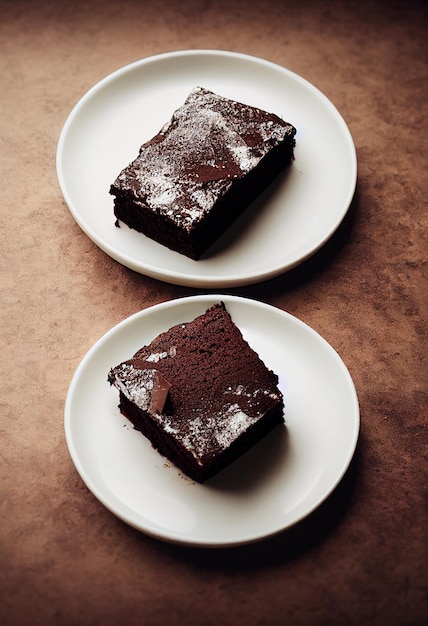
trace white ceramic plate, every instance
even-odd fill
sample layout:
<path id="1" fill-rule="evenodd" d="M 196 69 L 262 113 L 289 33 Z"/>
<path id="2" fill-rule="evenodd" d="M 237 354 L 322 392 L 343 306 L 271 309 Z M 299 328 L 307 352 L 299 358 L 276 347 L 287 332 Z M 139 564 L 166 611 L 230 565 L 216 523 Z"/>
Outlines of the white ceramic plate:
<path id="1" fill-rule="evenodd" d="M 159 55 L 128 65 L 107 77 L 92 88 L 73 109 L 62 130 L 57 151 L 57 175 L 66 203 L 79 226 L 104 251 L 119 262 L 136 271 L 167 282 L 196 287 L 230 287 L 258 282 L 274 277 L 296 266 L 320 248 L 337 229 L 348 209 L 355 190 L 357 171 L 355 147 L 346 124 L 332 103 L 317 89 L 303 78 L 271 62 L 245 55 L 222 51 L 192 50 Z M 116 229 L 110 186 L 122 168 L 137 156 L 140 145 L 155 134 L 196 85 L 201 85 L 222 95 L 278 114 L 297 128 L 295 160 L 287 172 L 272 185 L 211 249 L 210 255 L 202 260 L 194 261 L 168 249 L 123 225 Z"/>
<path id="2" fill-rule="evenodd" d="M 65 403 L 65 433 L 71 457 L 81 477 L 93 494 L 112 512 L 128 524 L 154 537 L 179 544 L 213 547 L 237 545 L 256 541 L 282 531 L 308 515 L 331 493 L 344 474 L 353 456 L 359 432 L 359 408 L 355 388 L 347 368 L 332 347 L 313 330 L 296 318 L 269 305 L 240 297 L 219 295 L 205 295 L 174 300 L 149 308 L 126 319 L 103 336 L 86 355 L 74 375 Z M 285 426 L 278 427 L 242 457 L 204 484 L 194 483 L 151 447 L 150 442 L 119 413 L 117 391 L 106 382 L 109 369 L 130 356 L 160 333 L 175 324 L 192 319 L 220 300 L 224 301 L 228 310 L 246 338 L 268 366 L 278 374 L 285 399 Z"/>

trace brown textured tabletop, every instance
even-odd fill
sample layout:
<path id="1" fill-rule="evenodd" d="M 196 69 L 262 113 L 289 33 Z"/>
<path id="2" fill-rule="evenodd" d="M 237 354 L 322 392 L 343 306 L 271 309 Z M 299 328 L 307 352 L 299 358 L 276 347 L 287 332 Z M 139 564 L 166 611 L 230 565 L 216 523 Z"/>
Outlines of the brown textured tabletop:
<path id="1" fill-rule="evenodd" d="M 426 465 L 427 457 L 426 269 L 427 257 L 427 12 L 423 2 L 391 0 L 312 1 L 192 0 L 104 1 L 0 0 L 1 214 L 1 512 L 0 622 L 5 625 L 243 625 L 422 625 L 427 619 Z M 67 451 L 63 425 L 64 400 L 73 374 L 84 354 L 104 332 L 132 313 L 170 299 L 202 292 L 195 288 L 175 286 L 132 272 L 107 256 L 78 228 L 62 197 L 56 177 L 55 156 L 59 133 L 72 107 L 89 88 L 109 73 L 131 62 L 157 53 L 194 48 L 231 50 L 265 58 L 298 73 L 322 90 L 340 110 L 354 137 L 358 158 L 358 187 L 351 209 L 339 231 L 313 259 L 287 274 L 258 285 L 234 288 L 230 293 L 262 300 L 298 317 L 316 330 L 339 352 L 354 380 L 360 400 L 361 430 L 356 455 L 342 482 L 324 504 L 303 522 L 276 537 L 245 547 L 215 550 L 180 547 L 155 540 L 127 526 L 103 507 L 81 481 Z"/>

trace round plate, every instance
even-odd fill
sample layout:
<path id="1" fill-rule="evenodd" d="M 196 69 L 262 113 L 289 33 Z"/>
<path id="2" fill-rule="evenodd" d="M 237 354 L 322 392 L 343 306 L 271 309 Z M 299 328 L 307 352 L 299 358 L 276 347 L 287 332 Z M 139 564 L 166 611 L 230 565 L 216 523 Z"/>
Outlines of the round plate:
<path id="1" fill-rule="evenodd" d="M 79 226 L 104 251 L 119 262 L 136 271 L 167 282 L 196 287 L 229 287 L 264 281 L 294 267 L 318 250 L 337 229 L 348 209 L 355 190 L 357 171 L 355 147 L 346 124 L 332 103 L 317 89 L 301 77 L 271 62 L 245 55 L 221 51 L 193 50 L 164 54 L 142 60 L 122 68 L 95 85 L 73 109 L 62 130 L 57 151 L 57 175 L 66 203 Z M 126 227 L 116 228 L 110 187 L 121 170 L 137 156 L 141 144 L 155 135 L 196 84 L 222 95 L 275 113 L 297 127 L 295 161 L 218 241 L 205 259 L 194 261 L 167 248 Z"/>
<path id="2" fill-rule="evenodd" d="M 151 307 L 126 319 L 103 336 L 86 355 L 74 375 L 65 403 L 65 433 L 70 453 L 77 470 L 91 492 L 112 512 L 128 524 L 156 538 L 180 544 L 210 547 L 229 546 L 253 542 L 280 532 L 304 518 L 324 501 L 341 479 L 353 456 L 359 432 L 359 410 L 356 392 L 348 370 L 333 348 L 313 330 L 296 318 L 269 305 L 240 297 L 220 295 L 205 295 L 179 299 Z M 151 447 L 150 442 L 121 415 L 118 408 L 118 392 L 106 382 L 109 369 L 132 355 L 161 332 L 180 322 L 190 321 L 220 300 L 224 301 L 227 309 L 247 340 L 268 366 L 278 374 L 280 387 L 285 396 L 285 425 L 276 428 L 248 452 L 204 484 L 194 483 Z"/>

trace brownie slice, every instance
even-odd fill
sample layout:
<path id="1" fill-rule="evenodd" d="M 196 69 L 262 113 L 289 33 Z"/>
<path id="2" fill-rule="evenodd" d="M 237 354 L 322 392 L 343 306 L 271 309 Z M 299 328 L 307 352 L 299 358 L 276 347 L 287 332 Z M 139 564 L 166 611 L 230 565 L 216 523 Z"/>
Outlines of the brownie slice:
<path id="1" fill-rule="evenodd" d="M 111 369 L 107 380 L 119 390 L 120 410 L 151 442 L 155 448 L 195 481 L 203 482 L 245 452 L 275 426 L 284 422 L 282 393 L 278 388 L 278 376 L 267 368 L 255 351 L 248 344 L 226 310 L 224 303 L 220 302 L 192 321 L 174 326 L 140 349 L 133 357 Z"/>
<path id="2" fill-rule="evenodd" d="M 114 196 L 114 211 L 117 226 L 122 222 L 171 249 L 197 260 L 244 210 L 293 159 L 296 129 L 276 115 L 220 96 L 200 86 L 191 91 L 185 102 L 155 136 L 141 147 L 138 157 L 120 173 L 109 192 Z"/>

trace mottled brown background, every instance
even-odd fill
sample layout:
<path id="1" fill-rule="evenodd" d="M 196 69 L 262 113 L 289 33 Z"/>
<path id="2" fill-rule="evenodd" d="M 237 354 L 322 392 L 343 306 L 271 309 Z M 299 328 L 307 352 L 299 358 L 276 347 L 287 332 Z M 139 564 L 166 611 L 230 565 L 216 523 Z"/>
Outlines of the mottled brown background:
<path id="1" fill-rule="evenodd" d="M 1 212 L 1 554 L 0 623 L 8 625 L 212 625 L 421 626 L 427 616 L 426 471 L 427 365 L 426 361 L 427 163 L 427 12 L 423 2 L 374 1 L 237 0 L 107 1 L 0 0 Z M 336 237 L 311 261 L 291 273 L 261 285 L 232 290 L 235 294 L 261 299 L 295 315 L 321 333 L 339 352 L 355 380 L 361 406 L 361 435 L 355 460 L 341 485 L 325 504 L 302 524 L 272 540 L 244 548 L 214 551 L 172 547 L 132 530 L 103 508 L 83 485 L 69 457 L 63 433 L 63 403 L 73 373 L 84 354 L 102 334 L 126 316 L 153 304 L 199 291 L 168 285 L 131 272 L 105 255 L 77 227 L 63 200 L 56 180 L 55 153 L 59 133 L 71 108 L 94 83 L 127 63 L 158 53 L 187 48 L 218 48 L 258 55 L 293 70 L 320 88 L 337 106 L 353 133 L 359 160 L 358 192 L 349 215 Z"/>

